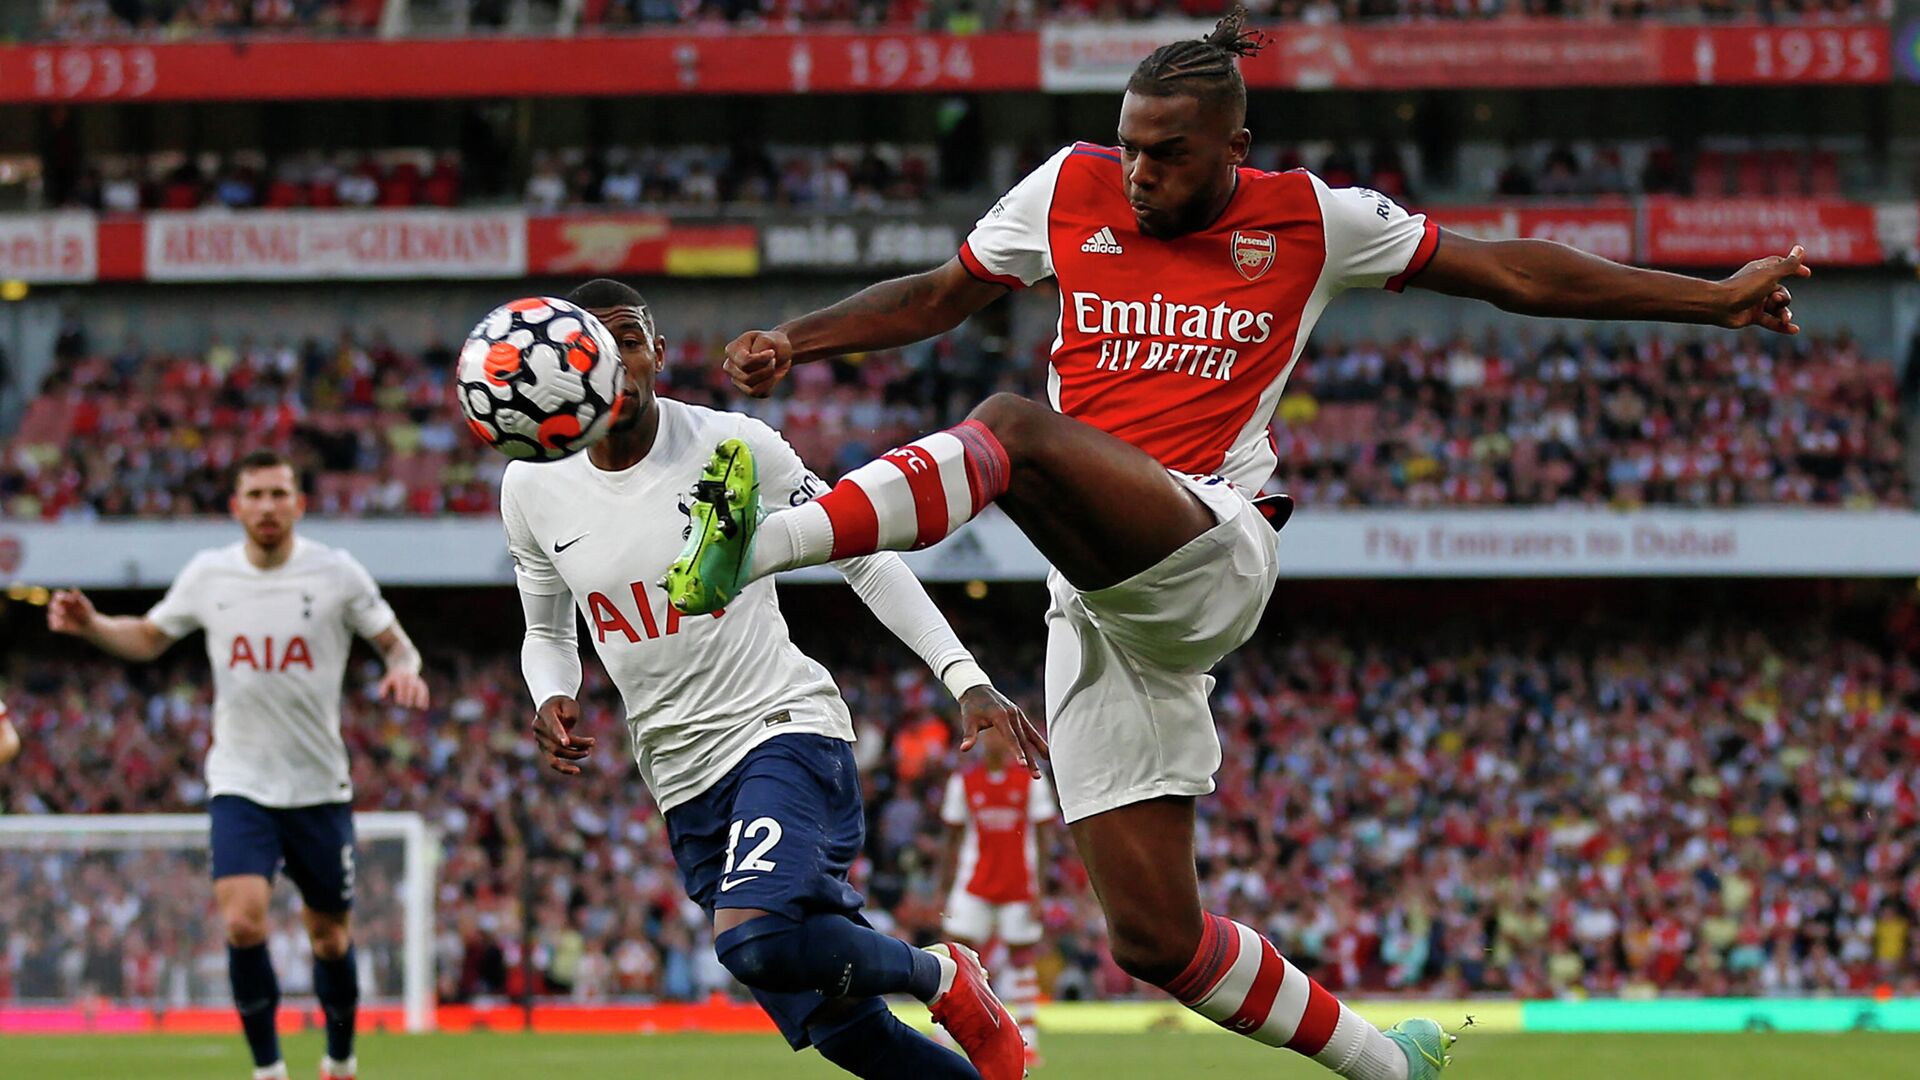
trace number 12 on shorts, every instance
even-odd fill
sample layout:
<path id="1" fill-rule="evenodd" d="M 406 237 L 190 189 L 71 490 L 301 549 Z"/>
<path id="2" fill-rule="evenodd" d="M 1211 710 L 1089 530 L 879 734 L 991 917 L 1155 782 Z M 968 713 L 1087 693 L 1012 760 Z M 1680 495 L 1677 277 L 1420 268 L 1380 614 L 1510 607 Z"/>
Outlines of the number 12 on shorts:
<path id="1" fill-rule="evenodd" d="M 725 892 L 761 874 L 774 871 L 777 863 L 764 858 L 781 840 L 783 832 L 779 823 L 771 817 L 759 817 L 750 822 L 734 821 L 730 829 L 725 862 L 719 890 Z M 759 837 L 757 844 L 736 865 L 736 854 L 738 846 L 743 837 L 752 842 Z M 735 878 L 736 871 L 745 876 Z"/>

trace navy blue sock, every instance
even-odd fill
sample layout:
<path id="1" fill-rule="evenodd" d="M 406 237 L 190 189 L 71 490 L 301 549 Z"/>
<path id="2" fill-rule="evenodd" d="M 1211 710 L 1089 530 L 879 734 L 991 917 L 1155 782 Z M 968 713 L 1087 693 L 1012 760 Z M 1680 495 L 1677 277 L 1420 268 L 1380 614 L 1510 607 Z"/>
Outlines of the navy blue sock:
<path id="1" fill-rule="evenodd" d="M 819 1054 L 846 1072 L 866 1080 L 979 1080 L 980 1075 L 967 1059 L 908 1027 L 884 1009 L 831 1031 L 808 1030 Z"/>
<path id="2" fill-rule="evenodd" d="M 245 1035 L 257 1067 L 267 1067 L 281 1060 L 276 1023 L 280 992 L 266 943 L 245 947 L 228 946 L 230 981 L 234 1003 L 242 1022 Z"/>
<path id="3" fill-rule="evenodd" d="M 315 957 L 313 972 L 314 991 L 325 1017 L 327 1055 L 339 1063 L 352 1058 L 357 1006 L 359 995 L 355 949 L 351 944 L 342 956 L 331 961 Z"/>
<path id="4" fill-rule="evenodd" d="M 868 997 L 907 992 L 925 1002 L 938 994 L 940 962 L 932 955 L 838 915 L 812 915 L 799 922 L 777 915 L 764 915 L 716 936 L 715 945 L 720 962 L 746 986 L 773 992 L 818 992 L 830 997 Z"/>

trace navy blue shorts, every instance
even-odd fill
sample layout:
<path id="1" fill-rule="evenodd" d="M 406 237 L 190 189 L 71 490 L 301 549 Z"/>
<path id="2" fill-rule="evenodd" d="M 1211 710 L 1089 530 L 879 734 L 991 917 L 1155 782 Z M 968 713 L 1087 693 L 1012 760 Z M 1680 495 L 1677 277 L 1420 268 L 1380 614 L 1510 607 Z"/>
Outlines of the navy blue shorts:
<path id="1" fill-rule="evenodd" d="M 288 878 L 297 886 L 308 909 L 324 913 L 342 913 L 351 909 L 354 877 L 354 831 L 350 803 L 333 803 L 291 808 L 272 808 L 238 795 L 217 795 L 210 799 L 212 878 L 259 874 L 271 882 L 283 864 Z"/>
<path id="2" fill-rule="evenodd" d="M 711 916 L 719 908 L 759 909 L 798 921 L 814 915 L 839 915 L 867 925 L 860 912 L 865 900 L 847 879 L 864 843 L 864 812 L 860 782 L 850 743 L 809 733 L 773 737 L 755 748 L 716 785 L 666 813 L 670 844 L 689 896 Z M 805 1021 L 828 999 L 820 993 L 768 993 L 753 989 L 754 996 L 796 1050 L 811 1044 Z M 835 1018 L 836 1028 L 886 1006 L 876 997 Z"/>

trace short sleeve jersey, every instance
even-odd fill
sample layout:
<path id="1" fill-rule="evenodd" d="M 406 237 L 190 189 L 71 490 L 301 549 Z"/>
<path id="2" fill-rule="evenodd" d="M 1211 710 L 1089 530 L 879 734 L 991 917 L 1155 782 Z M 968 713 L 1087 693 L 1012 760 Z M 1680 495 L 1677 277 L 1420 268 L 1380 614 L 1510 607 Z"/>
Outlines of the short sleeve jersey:
<path id="1" fill-rule="evenodd" d="M 1245 490 L 1259 490 L 1277 463 L 1267 431 L 1288 376 L 1313 326 L 1334 296 L 1351 287 L 1399 290 L 1430 261 L 1440 239 L 1435 225 L 1368 188 L 1333 189 L 1304 169 L 1278 173 L 1241 168 L 1232 198 L 1218 220 L 1198 231 L 1166 240 L 1142 234 L 1124 191 L 1120 150 L 1083 143 L 1065 147 L 1012 188 L 977 224 L 958 255 L 974 276 L 1018 289 L 1055 276 L 1061 292 L 1061 314 L 1051 357 L 1048 395 L 1055 408 L 1136 445 L 1176 472 L 1222 475 Z"/>
<path id="2" fill-rule="evenodd" d="M 372 638 L 396 624 L 396 617 L 366 569 L 349 552 L 299 537 L 283 564 L 265 569 L 252 565 L 240 543 L 196 554 L 146 617 L 168 636 L 179 638 L 203 629 L 214 682 L 213 740 L 205 765 L 210 795 L 237 794 L 265 806 L 282 808 L 349 801 L 352 795 L 346 747 L 340 733 L 342 683 L 354 635 Z"/>

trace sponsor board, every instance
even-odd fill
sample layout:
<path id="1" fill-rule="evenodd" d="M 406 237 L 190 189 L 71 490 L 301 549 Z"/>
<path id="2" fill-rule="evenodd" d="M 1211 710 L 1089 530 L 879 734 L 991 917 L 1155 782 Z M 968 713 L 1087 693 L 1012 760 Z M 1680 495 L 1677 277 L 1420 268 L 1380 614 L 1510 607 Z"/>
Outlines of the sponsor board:
<path id="1" fill-rule="evenodd" d="M 98 245 L 96 219 L 89 213 L 54 213 L 47 214 L 0 216 L 0 280 L 23 280 L 33 284 L 80 283 L 94 281 L 98 275 Z"/>
<path id="2" fill-rule="evenodd" d="M 1307 508 L 1298 513 L 1281 536 L 1281 576 L 1301 579 L 1684 577 L 1908 577 L 1920 575 L 1920 513 L 1834 510 L 1648 511 L 1634 513 L 1550 510 L 1332 511 Z M 232 542 L 235 526 L 222 518 L 171 522 L 8 523 L 0 526 L 0 549 L 18 580 L 51 585 L 164 588 L 195 551 Z M 313 537 L 354 551 L 379 580 L 397 585 L 479 585 L 512 583 L 511 565 L 493 518 L 416 521 L 312 518 L 303 526 Z M 992 509 L 942 544 L 903 556 L 919 577 L 936 581 L 1036 581 L 1045 578 L 1047 562 L 1004 514 Z M 841 580 L 830 567 L 814 567 L 785 576 L 796 582 Z"/>
<path id="3" fill-rule="evenodd" d="M 151 213 L 144 221 L 144 262 L 147 281 L 290 280 L 521 277 L 527 272 L 526 217 L 520 210 L 312 210 L 231 212 L 209 211 Z"/>

